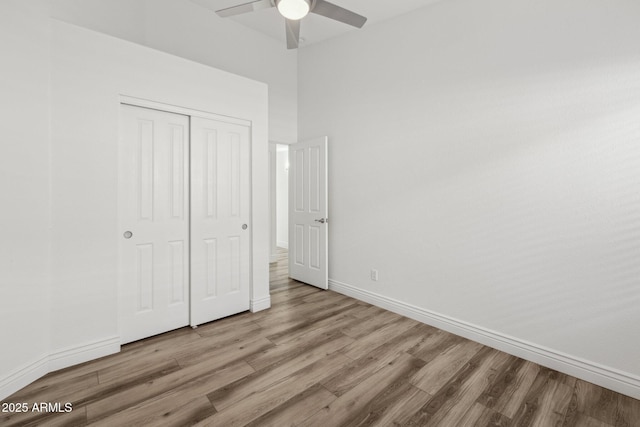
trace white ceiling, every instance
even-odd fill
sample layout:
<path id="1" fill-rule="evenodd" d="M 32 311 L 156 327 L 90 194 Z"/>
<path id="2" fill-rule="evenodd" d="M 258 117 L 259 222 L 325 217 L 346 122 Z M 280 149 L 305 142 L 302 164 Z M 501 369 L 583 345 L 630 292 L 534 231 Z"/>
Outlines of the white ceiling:
<path id="1" fill-rule="evenodd" d="M 412 11 L 426 6 L 441 0 L 329 0 L 333 3 L 362 15 L 368 18 L 365 27 Z M 238 23 L 275 39 L 286 45 L 284 23 L 284 19 L 274 7 L 229 18 L 218 18 L 222 19 L 231 19 Z M 310 14 L 302 20 L 301 29 L 302 47 L 352 31 L 358 31 L 358 29 L 336 21 L 314 14 Z M 190 0 L 212 11 L 250 2 L 251 0 Z"/>

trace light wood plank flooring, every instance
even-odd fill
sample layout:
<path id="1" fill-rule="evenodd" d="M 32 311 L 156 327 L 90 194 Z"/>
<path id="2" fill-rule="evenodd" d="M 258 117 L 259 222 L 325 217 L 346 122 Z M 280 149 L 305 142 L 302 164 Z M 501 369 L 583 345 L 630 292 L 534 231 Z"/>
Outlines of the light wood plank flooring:
<path id="1" fill-rule="evenodd" d="M 334 292 L 322 291 L 287 279 L 286 252 L 282 250 L 279 262 L 271 265 L 272 308 L 264 312 L 241 314 L 196 328 L 184 328 L 124 346 L 121 353 L 49 374 L 8 398 L 5 402 L 33 404 L 39 402 L 73 403 L 73 411 L 66 413 L 0 413 L 0 425 L 97 426 L 291 426 L 520 426 L 640 426 L 640 405 L 639 401 L 450 334 Z"/>

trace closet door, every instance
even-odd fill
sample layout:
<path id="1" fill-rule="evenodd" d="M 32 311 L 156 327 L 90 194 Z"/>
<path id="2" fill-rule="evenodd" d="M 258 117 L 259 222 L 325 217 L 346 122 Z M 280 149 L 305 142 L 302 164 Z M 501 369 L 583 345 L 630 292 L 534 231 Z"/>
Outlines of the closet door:
<path id="1" fill-rule="evenodd" d="M 191 325 L 193 326 L 248 310 L 250 303 L 250 262 L 251 222 L 250 129 L 246 126 L 196 117 L 191 118 L 192 147 L 191 153 Z"/>
<path id="2" fill-rule="evenodd" d="M 122 343 L 126 343 L 188 325 L 189 321 L 189 151 L 189 118 L 186 116 L 125 105 L 121 105 L 121 116 L 119 205 L 120 227 L 120 286 L 119 290 L 120 328 Z"/>

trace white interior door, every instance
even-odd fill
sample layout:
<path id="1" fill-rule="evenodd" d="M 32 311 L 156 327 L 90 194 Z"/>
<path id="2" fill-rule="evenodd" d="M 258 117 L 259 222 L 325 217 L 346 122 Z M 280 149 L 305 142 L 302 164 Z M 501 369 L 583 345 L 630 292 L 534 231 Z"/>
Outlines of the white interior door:
<path id="1" fill-rule="evenodd" d="M 186 116 L 137 107 L 121 105 L 120 170 L 120 251 L 120 325 L 122 344 L 188 325 L 189 319 L 188 289 L 189 283 L 189 193 L 188 189 L 189 153 L 189 118 Z"/>
<path id="2" fill-rule="evenodd" d="M 248 310 L 250 305 L 250 271 L 251 213 L 250 138 L 249 127 L 215 120 L 193 117 L 191 124 L 192 136 L 191 159 L 191 210 L 192 214 L 191 235 L 191 325 L 193 326 Z"/>
<path id="3" fill-rule="evenodd" d="M 328 217 L 327 180 L 327 137 L 289 145 L 289 275 L 293 279 L 316 286 L 323 289 L 328 289 Z"/>

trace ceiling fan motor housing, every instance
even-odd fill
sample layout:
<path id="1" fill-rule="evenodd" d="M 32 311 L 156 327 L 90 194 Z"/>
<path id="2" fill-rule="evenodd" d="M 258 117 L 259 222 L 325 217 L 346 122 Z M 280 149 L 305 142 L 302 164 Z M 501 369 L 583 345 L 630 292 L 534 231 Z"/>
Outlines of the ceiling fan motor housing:
<path id="1" fill-rule="evenodd" d="M 278 10 L 281 15 L 288 19 L 294 20 L 298 20 L 304 18 L 307 14 L 311 12 L 315 6 L 316 0 L 271 0 L 275 7 L 276 6 Z"/>

